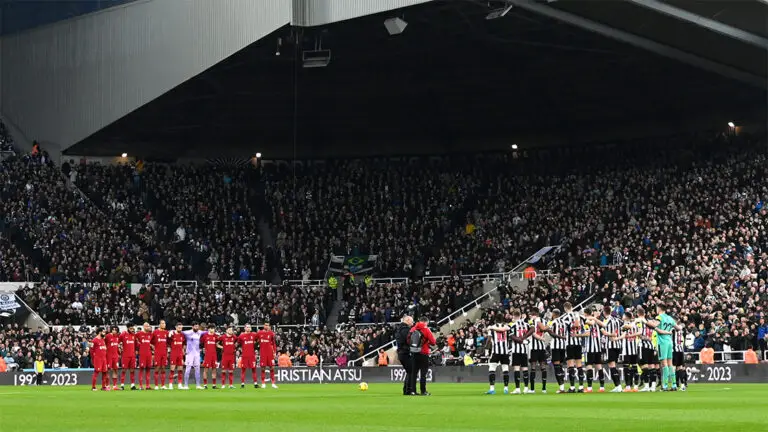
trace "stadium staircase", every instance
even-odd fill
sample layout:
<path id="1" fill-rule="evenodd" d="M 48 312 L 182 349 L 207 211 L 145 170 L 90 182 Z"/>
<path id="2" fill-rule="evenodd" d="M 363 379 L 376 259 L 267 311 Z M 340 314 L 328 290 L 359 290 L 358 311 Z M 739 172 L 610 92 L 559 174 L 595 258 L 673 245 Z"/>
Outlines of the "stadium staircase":
<path id="1" fill-rule="evenodd" d="M 448 335 L 452 331 L 461 327 L 466 323 L 480 319 L 483 312 L 482 308 L 487 305 L 497 305 L 501 302 L 499 288 L 504 282 L 508 288 L 520 291 L 526 290 L 529 285 L 529 281 L 519 269 L 523 269 L 532 263 L 539 262 L 546 254 L 555 253 L 561 251 L 561 246 L 548 246 L 541 249 L 514 267 L 512 271 L 503 273 L 463 276 L 466 281 L 483 280 L 483 293 L 472 301 L 437 322 L 439 329 L 436 337 Z M 379 349 L 384 349 L 390 360 L 389 365 L 398 365 L 395 342 L 393 340 L 366 353 L 358 359 L 351 363 L 352 365 L 375 366 Z M 538 271 L 537 277 L 550 277 L 556 275 L 547 270 Z M 426 277 L 425 281 L 438 281 L 448 279 L 451 277 Z"/>

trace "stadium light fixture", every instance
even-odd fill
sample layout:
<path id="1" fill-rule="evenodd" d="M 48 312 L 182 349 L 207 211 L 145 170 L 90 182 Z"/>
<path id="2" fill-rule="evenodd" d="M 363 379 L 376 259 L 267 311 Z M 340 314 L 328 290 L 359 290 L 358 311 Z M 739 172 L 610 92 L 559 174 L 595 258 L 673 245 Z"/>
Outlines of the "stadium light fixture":
<path id="1" fill-rule="evenodd" d="M 124 152 L 124 153 L 121 154 L 122 159 L 123 158 L 127 158 L 128 154 Z"/>
<path id="2" fill-rule="evenodd" d="M 393 18 L 389 18 L 384 21 L 384 25 L 389 35 L 398 35 L 402 33 L 407 28 L 408 23 L 400 18 L 397 17 Z"/>
<path id="3" fill-rule="evenodd" d="M 258 152 L 257 152 L 255 156 L 258 160 L 259 159 L 262 157 L 262 153 Z"/>
<path id="4" fill-rule="evenodd" d="M 514 6 L 510 4 L 505 7 L 493 10 L 484 18 L 487 20 L 491 20 L 500 18 L 505 16 Z"/>
<path id="5" fill-rule="evenodd" d="M 734 128 L 735 126 L 734 122 L 728 122 L 728 126 L 731 128 Z"/>
<path id="6" fill-rule="evenodd" d="M 511 146 L 512 150 L 516 150 L 518 149 L 518 145 L 516 144 L 512 144 Z"/>

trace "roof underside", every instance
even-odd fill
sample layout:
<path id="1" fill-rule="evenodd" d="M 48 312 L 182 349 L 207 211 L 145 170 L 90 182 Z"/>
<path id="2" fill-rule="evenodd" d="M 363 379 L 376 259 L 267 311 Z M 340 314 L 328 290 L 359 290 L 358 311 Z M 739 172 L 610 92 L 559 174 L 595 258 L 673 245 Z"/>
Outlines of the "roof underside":
<path id="1" fill-rule="evenodd" d="M 205 157 L 245 155 L 258 151 L 275 158 L 465 150 L 537 138 L 564 142 L 589 140 L 608 131 L 672 129 L 693 123 L 765 118 L 765 91 L 515 8 L 504 19 L 486 20 L 488 2 L 452 1 L 407 8 L 398 15 L 409 23 L 405 33 L 390 37 L 381 22 L 391 14 L 369 16 L 302 32 L 303 46 L 311 49 L 317 35 L 322 34 L 323 47 L 332 50 L 331 64 L 325 68 L 305 69 L 296 67 L 294 46 L 286 42 L 292 29 L 284 28 L 245 49 L 67 150 L 67 154 L 114 155 L 127 151 L 139 157 Z M 759 74 L 758 61 L 735 62 L 731 66 Z M 283 40 L 280 57 L 275 55 L 278 36 Z M 655 22 L 661 33 L 670 22 Z"/>

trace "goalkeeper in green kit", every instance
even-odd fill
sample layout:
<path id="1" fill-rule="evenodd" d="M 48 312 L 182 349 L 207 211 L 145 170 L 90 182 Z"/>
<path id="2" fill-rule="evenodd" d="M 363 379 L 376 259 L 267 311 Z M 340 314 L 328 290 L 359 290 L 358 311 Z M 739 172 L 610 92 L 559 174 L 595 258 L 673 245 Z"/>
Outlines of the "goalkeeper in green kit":
<path id="1" fill-rule="evenodd" d="M 657 341 L 658 355 L 662 372 L 662 391 L 669 391 L 670 387 L 675 392 L 677 388 L 675 377 L 675 370 L 673 364 L 673 350 L 672 331 L 677 325 L 676 321 L 666 313 L 666 305 L 657 305 L 657 321 L 652 321 L 648 323 L 649 327 L 655 327 L 657 335 Z"/>

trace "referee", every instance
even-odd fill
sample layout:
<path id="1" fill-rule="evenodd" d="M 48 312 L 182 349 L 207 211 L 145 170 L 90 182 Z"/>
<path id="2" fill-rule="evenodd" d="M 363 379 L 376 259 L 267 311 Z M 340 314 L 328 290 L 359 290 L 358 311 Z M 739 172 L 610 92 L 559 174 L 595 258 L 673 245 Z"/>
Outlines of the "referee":
<path id="1" fill-rule="evenodd" d="M 409 395 L 415 392 L 415 386 L 411 389 L 411 375 L 413 372 L 413 361 L 410 353 L 408 337 L 412 326 L 413 326 L 413 318 L 410 316 L 406 316 L 402 318 L 401 323 L 396 330 L 395 339 L 396 339 L 398 360 L 405 370 L 406 372 L 403 387 L 403 395 Z"/>

